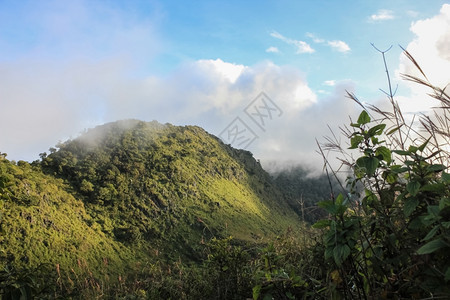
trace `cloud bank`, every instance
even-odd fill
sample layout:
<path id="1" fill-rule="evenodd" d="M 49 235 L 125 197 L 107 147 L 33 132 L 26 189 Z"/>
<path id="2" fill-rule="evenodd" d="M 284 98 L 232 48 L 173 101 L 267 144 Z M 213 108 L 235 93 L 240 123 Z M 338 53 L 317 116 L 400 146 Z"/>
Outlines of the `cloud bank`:
<path id="1" fill-rule="evenodd" d="M 425 73 L 428 79 L 433 85 L 444 88 L 450 84 L 450 73 L 447 71 L 450 70 L 450 4 L 444 4 L 441 8 L 440 13 L 433 17 L 412 23 L 410 30 L 415 34 L 415 38 L 406 46 L 406 50 L 413 56 Z M 414 83 L 408 82 L 403 82 L 411 91 L 411 96 L 406 99 L 402 99 L 405 109 L 411 112 L 424 112 L 428 110 L 433 103 L 425 96 L 430 90 Z M 396 72 L 397 76 L 400 74 L 408 74 L 422 78 L 422 76 L 415 66 L 409 61 L 405 55 L 401 55 L 399 67 Z"/>

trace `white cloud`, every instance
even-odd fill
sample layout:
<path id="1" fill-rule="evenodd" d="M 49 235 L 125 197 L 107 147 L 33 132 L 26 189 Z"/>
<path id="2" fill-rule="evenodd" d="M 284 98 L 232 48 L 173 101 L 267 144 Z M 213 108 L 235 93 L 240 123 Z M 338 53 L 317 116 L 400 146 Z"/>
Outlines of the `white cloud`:
<path id="1" fill-rule="evenodd" d="M 315 35 L 311 33 L 306 33 L 306 36 L 312 39 L 314 43 L 322 44 L 325 43 L 332 48 L 340 52 L 344 52 L 343 53 L 347 52 L 351 50 L 348 44 L 343 41 L 339 40 L 326 41 L 325 39 L 320 38 Z"/>
<path id="2" fill-rule="evenodd" d="M 380 9 L 376 14 L 372 14 L 369 18 L 370 21 L 380 21 L 391 20 L 395 18 L 393 11 L 384 9 Z"/>
<path id="3" fill-rule="evenodd" d="M 315 51 L 309 44 L 305 42 L 300 40 L 296 40 L 288 38 L 275 31 L 274 31 L 270 33 L 271 36 L 280 40 L 288 44 L 295 46 L 297 49 L 296 53 L 298 54 L 307 53 L 314 53 Z"/>
<path id="4" fill-rule="evenodd" d="M 278 48 L 273 46 L 272 46 L 268 48 L 267 47 L 266 52 L 271 53 L 278 53 L 280 52 Z"/>
<path id="5" fill-rule="evenodd" d="M 407 45 L 406 49 L 415 59 L 425 73 L 427 77 L 432 84 L 443 88 L 450 83 L 450 73 L 446 70 L 450 70 L 450 4 L 444 4 L 441 8 L 440 13 L 434 17 L 422 20 L 412 23 L 410 30 L 415 34 L 415 38 Z M 400 58 L 400 64 L 396 74 L 402 73 L 420 77 L 421 75 L 410 61 L 403 54 Z M 412 89 L 412 93 L 418 96 L 424 95 L 425 91 L 422 87 L 416 84 L 410 83 L 407 85 Z M 424 104 L 416 104 L 423 110 Z M 426 101 L 417 100 L 417 103 L 426 103 Z"/>
<path id="6" fill-rule="evenodd" d="M 347 52 L 351 50 L 349 46 L 344 42 L 339 40 L 335 40 L 333 41 L 329 41 L 327 42 L 330 47 L 331 45 L 331 47 L 339 52 Z"/>
<path id="7" fill-rule="evenodd" d="M 325 41 L 325 40 L 320 38 L 316 36 L 312 33 L 306 33 L 306 36 L 312 39 L 314 43 L 324 43 Z"/>
<path id="8" fill-rule="evenodd" d="M 236 80 L 246 68 L 244 65 L 229 63 L 225 62 L 220 59 L 214 60 L 198 60 L 196 63 L 200 69 L 207 74 L 213 72 L 217 73 L 219 74 L 232 83 L 234 83 Z"/>
<path id="9" fill-rule="evenodd" d="M 327 80 L 326 82 L 325 80 L 323 84 L 327 86 L 334 86 L 336 85 L 336 81 L 334 80 Z"/>

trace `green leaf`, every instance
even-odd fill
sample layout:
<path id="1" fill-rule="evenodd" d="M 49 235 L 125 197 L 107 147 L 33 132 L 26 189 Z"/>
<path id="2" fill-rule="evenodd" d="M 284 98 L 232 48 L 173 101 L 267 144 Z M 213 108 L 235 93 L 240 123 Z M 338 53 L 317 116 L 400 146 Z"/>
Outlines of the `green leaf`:
<path id="1" fill-rule="evenodd" d="M 371 137 L 377 135 L 381 135 L 383 131 L 386 126 L 386 124 L 379 124 L 373 127 L 368 130 L 368 135 Z"/>
<path id="2" fill-rule="evenodd" d="M 450 183 L 450 174 L 445 172 L 443 172 L 442 175 L 442 180 L 447 183 Z"/>
<path id="3" fill-rule="evenodd" d="M 412 146 L 409 146 L 408 151 L 411 153 L 416 153 L 417 152 L 419 148 L 415 146 L 410 145 Z"/>
<path id="4" fill-rule="evenodd" d="M 406 188 L 409 193 L 413 196 L 417 195 L 417 194 L 419 191 L 421 186 L 419 182 L 415 181 L 411 181 L 407 184 Z"/>
<path id="5" fill-rule="evenodd" d="M 370 117 L 366 111 L 364 111 L 366 110 L 362 111 L 358 118 L 357 122 L 359 125 L 363 125 L 369 123 L 371 121 Z"/>
<path id="6" fill-rule="evenodd" d="M 359 144 L 364 140 L 364 137 L 360 135 L 356 135 L 351 138 L 351 147 L 348 148 L 350 149 L 354 149 L 358 148 Z"/>
<path id="7" fill-rule="evenodd" d="M 387 172 L 387 171 L 383 173 L 383 177 L 386 181 L 387 183 L 392 184 L 396 182 L 397 182 L 398 178 L 398 175 L 392 172 Z"/>
<path id="8" fill-rule="evenodd" d="M 390 130 L 387 134 L 387 135 L 391 135 L 392 134 L 398 130 L 402 127 L 402 125 L 397 127 L 396 127 Z"/>
<path id="9" fill-rule="evenodd" d="M 413 197 L 412 197 L 408 199 L 407 200 L 404 205 L 404 213 L 406 217 L 409 217 L 413 212 L 415 210 L 419 203 L 419 201 L 417 198 Z"/>
<path id="10" fill-rule="evenodd" d="M 420 190 L 421 191 L 426 191 L 430 192 L 441 193 L 445 194 L 447 187 L 445 184 L 441 183 L 436 183 L 432 184 L 427 184 L 421 187 Z"/>
<path id="11" fill-rule="evenodd" d="M 450 281 L 450 267 L 448 267 L 445 273 L 445 279 L 444 277 L 445 281 Z"/>
<path id="12" fill-rule="evenodd" d="M 431 138 L 429 138 L 429 139 L 425 141 L 422 145 L 418 147 L 418 150 L 421 152 L 423 152 L 426 146 Z"/>
<path id="13" fill-rule="evenodd" d="M 396 174 L 404 173 L 405 172 L 411 169 L 408 167 L 403 167 L 399 165 L 394 165 L 392 166 L 391 167 L 391 171 Z"/>
<path id="14" fill-rule="evenodd" d="M 439 206 L 437 205 L 428 205 L 427 207 L 427 211 L 429 215 L 434 217 L 438 217 L 439 213 L 440 213 Z"/>
<path id="15" fill-rule="evenodd" d="M 434 164 L 436 165 L 432 165 L 428 166 L 427 170 L 430 172 L 439 172 L 444 170 L 448 168 L 444 165 L 440 164 Z"/>
<path id="16" fill-rule="evenodd" d="M 330 226 L 331 222 L 331 220 L 323 219 L 316 222 L 316 223 L 312 225 L 313 228 L 322 229 Z"/>
<path id="17" fill-rule="evenodd" d="M 447 243 L 446 243 L 440 238 L 429 242 L 421 247 L 417 250 L 417 254 L 421 255 L 425 254 L 429 254 L 434 252 L 442 248 L 447 247 L 448 247 Z"/>
<path id="18" fill-rule="evenodd" d="M 333 255 L 333 248 L 329 247 L 325 249 L 325 254 L 324 252 L 325 259 L 330 259 Z"/>
<path id="19" fill-rule="evenodd" d="M 446 207 L 450 206 L 450 199 L 448 198 L 442 198 L 439 203 L 439 210 L 442 210 Z"/>
<path id="20" fill-rule="evenodd" d="M 339 244 L 334 248 L 333 253 L 333 257 L 335 261 L 338 266 L 342 264 L 343 261 L 349 256 L 351 251 L 348 245 L 344 244 L 345 245 Z"/>
<path id="21" fill-rule="evenodd" d="M 401 155 L 411 155 L 412 153 L 410 151 L 398 150 L 393 150 L 394 153 Z"/>
<path id="22" fill-rule="evenodd" d="M 374 174 L 379 164 L 379 160 L 375 157 L 371 157 L 364 156 L 362 157 L 358 158 L 356 162 L 357 166 L 366 170 L 366 174 L 370 176 Z"/>
<path id="23" fill-rule="evenodd" d="M 434 228 L 430 230 L 426 236 L 424 237 L 422 241 L 427 241 L 434 237 L 439 229 L 439 226 L 435 226 Z"/>
<path id="24" fill-rule="evenodd" d="M 325 200 L 327 201 L 321 201 L 317 203 L 318 206 L 324 209 L 329 213 L 333 215 L 336 213 L 336 207 L 334 203 L 330 200 Z"/>
<path id="25" fill-rule="evenodd" d="M 257 285 L 255 286 L 254 286 L 252 290 L 253 290 L 253 299 L 256 300 L 259 298 L 262 286 L 261 285 Z"/>
<path id="26" fill-rule="evenodd" d="M 345 199 L 343 195 L 342 194 L 341 192 L 337 197 L 335 201 L 336 206 L 337 205 L 341 205 L 343 204 Z"/>
<path id="27" fill-rule="evenodd" d="M 392 156 L 391 152 L 388 148 L 384 146 L 381 146 L 377 148 L 375 152 L 375 155 L 379 156 L 380 155 L 382 156 L 384 161 L 385 161 L 389 164 L 392 160 Z"/>

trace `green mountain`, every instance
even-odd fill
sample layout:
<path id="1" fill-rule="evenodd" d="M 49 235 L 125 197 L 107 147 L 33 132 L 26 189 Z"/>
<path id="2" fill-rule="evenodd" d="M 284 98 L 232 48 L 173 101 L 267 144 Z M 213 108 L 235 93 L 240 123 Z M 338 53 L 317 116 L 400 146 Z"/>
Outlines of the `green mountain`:
<path id="1" fill-rule="evenodd" d="M 281 233 L 289 227 L 300 228 L 299 216 L 293 211 L 270 177 L 248 151 L 233 149 L 199 127 L 191 126 L 179 127 L 168 124 L 128 120 L 106 124 L 90 130 L 77 138 L 63 143 L 52 149 L 50 154 L 41 154 L 42 160 L 31 164 L 21 161 L 17 163 L 8 161 L 3 154 L 0 159 L 0 205 L 1 209 L 0 238 L 0 268 L 12 272 L 10 268 L 33 270 L 46 266 L 61 277 L 61 271 L 74 281 L 77 272 L 86 271 L 104 276 L 123 274 L 156 257 L 171 261 L 181 260 L 194 262 L 201 260 L 204 243 L 214 237 L 221 238 L 232 236 L 238 241 L 258 242 Z"/>

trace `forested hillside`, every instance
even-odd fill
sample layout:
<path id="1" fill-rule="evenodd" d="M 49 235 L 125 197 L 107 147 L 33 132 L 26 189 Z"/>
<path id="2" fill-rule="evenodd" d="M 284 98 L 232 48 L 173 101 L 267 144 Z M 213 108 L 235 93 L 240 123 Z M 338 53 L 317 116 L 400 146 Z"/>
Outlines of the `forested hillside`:
<path id="1" fill-rule="evenodd" d="M 78 196 L 92 212 L 94 220 L 101 224 L 104 232 L 123 242 L 160 239 L 167 240 L 173 238 L 178 243 L 187 242 L 180 250 L 187 251 L 188 242 L 205 237 L 232 235 L 240 239 L 252 240 L 270 232 L 275 233 L 293 222 L 296 218 L 286 203 L 282 202 L 268 175 L 248 152 L 231 148 L 199 127 L 179 127 L 130 120 L 108 124 L 94 129 L 77 139 L 60 145 L 58 150 L 42 159 L 42 168 L 45 173 L 64 179 L 76 192 Z"/>
<path id="2" fill-rule="evenodd" d="M 192 126 L 178 127 L 167 124 L 127 120 L 107 124 L 87 131 L 78 138 L 60 144 L 50 150 L 50 154 L 41 153 L 41 160 L 30 164 L 23 161 L 9 162 L 3 154 L 0 161 L 1 171 L 0 184 L 2 212 L 0 245 L 1 267 L 5 270 L 3 278 L 34 274 L 41 274 L 61 284 L 59 293 L 75 292 L 73 284 L 79 276 L 90 275 L 93 282 L 135 275 L 140 265 L 160 261 L 167 265 L 178 260 L 188 264 L 202 261 L 205 257 L 205 244 L 212 240 L 233 237 L 233 243 L 264 243 L 290 228 L 297 230 L 301 228 L 300 219 L 266 173 L 248 151 L 233 149 L 200 128 Z"/>

